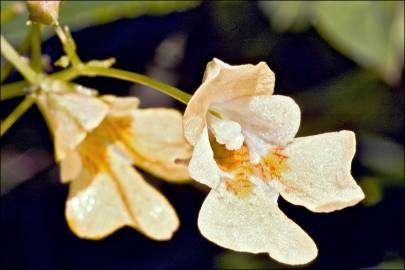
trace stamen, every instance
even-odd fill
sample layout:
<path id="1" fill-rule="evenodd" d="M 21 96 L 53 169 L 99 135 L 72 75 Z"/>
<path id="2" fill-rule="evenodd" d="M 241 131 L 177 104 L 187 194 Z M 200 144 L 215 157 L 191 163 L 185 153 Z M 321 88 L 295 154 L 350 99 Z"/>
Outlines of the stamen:
<path id="1" fill-rule="evenodd" d="M 226 189 L 241 198 L 245 197 L 250 194 L 254 185 L 250 179 L 250 177 L 258 177 L 259 179 L 267 184 L 274 180 L 281 180 L 283 171 L 288 170 L 287 162 L 288 156 L 283 153 L 281 147 L 275 147 L 270 150 L 268 154 L 262 157 L 258 163 L 254 163 L 251 161 L 248 147 L 245 145 L 238 149 L 233 151 L 229 150 L 224 146 L 212 140 L 211 142 L 214 154 L 214 158 L 219 168 L 224 172 L 226 172 L 234 176 L 233 178 L 229 177 L 224 177 Z"/>

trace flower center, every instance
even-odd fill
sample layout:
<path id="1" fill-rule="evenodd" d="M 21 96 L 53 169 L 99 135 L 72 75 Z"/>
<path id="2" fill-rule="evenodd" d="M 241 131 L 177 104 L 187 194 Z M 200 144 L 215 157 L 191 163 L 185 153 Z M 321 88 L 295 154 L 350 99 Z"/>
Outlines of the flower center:
<path id="1" fill-rule="evenodd" d="M 80 156 L 84 165 L 91 174 L 95 175 L 101 171 L 109 171 L 108 159 L 107 154 L 107 148 L 109 144 L 122 140 L 125 134 L 128 133 L 131 126 L 131 119 L 127 117 L 107 117 L 103 122 L 103 123 L 92 132 L 90 133 L 79 147 Z"/>
<path id="2" fill-rule="evenodd" d="M 287 162 L 288 157 L 282 151 L 282 147 L 275 147 L 269 150 L 267 154 L 262 157 L 256 164 L 251 161 L 248 147 L 244 144 L 238 150 L 228 150 L 225 146 L 213 141 L 211 143 L 214 154 L 214 158 L 221 171 L 225 173 L 224 179 L 227 190 L 242 198 L 251 194 L 254 185 L 250 177 L 255 176 L 265 183 L 267 184 L 274 180 L 280 180 L 284 171 L 288 169 Z"/>

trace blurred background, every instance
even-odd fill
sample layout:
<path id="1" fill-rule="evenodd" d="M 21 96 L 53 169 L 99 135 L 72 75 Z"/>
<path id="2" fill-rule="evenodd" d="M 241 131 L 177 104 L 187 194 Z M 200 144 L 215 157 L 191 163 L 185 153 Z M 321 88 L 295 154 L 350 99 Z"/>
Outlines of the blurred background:
<path id="1" fill-rule="evenodd" d="M 142 73 L 191 93 L 195 91 L 201 82 L 206 63 L 215 57 L 231 64 L 255 63 L 265 60 L 277 76 L 275 93 L 293 97 L 302 109 L 302 122 L 298 137 L 343 129 L 353 130 L 357 137 L 357 152 L 353 161 L 352 173 L 366 194 L 365 201 L 353 207 L 329 214 L 316 214 L 278 199 L 281 209 L 311 236 L 317 244 L 320 251 L 318 258 L 306 268 L 404 268 L 404 45 L 404 1 L 319 2 L 273 1 L 216 2 L 158 1 L 149 2 L 67 1 L 60 12 L 61 23 L 70 27 L 77 44 L 79 55 L 85 60 L 113 57 L 117 59 L 115 67 Z M 86 267 L 109 268 L 254 268 L 258 269 L 287 268 L 264 255 L 253 255 L 225 250 L 204 239 L 198 231 L 196 223 L 199 209 L 209 190 L 195 184 L 174 185 L 159 180 L 145 173 L 146 178 L 163 192 L 176 209 L 181 221 L 181 227 L 170 242 L 154 242 L 133 230 L 125 227 L 102 241 L 81 240 L 71 233 L 64 219 L 64 207 L 68 186 L 59 183 L 59 169 L 53 161 L 53 147 L 47 128 L 37 108 L 33 107 L 1 138 L 1 189 L 0 268 L 81 268 Z M 153 90 L 126 82 L 103 78 L 78 78 L 76 82 L 98 89 L 102 93 L 140 96 L 142 107 L 174 107 L 184 111 L 185 106 Z M 28 14 L 21 8 L 21 14 L 1 24 L 1 33 L 16 46 L 21 43 L 27 30 L 25 23 Z M 42 46 L 45 62 L 52 63 L 62 55 L 61 43 L 46 29 Z M 5 118 L 22 99 L 16 98 L 1 102 L 1 119 Z M 14 7 L 15 1 L 1 1 L 2 14 Z M 15 71 L 5 83 L 22 79 Z M 49 64 L 48 71 L 53 73 L 53 69 Z"/>

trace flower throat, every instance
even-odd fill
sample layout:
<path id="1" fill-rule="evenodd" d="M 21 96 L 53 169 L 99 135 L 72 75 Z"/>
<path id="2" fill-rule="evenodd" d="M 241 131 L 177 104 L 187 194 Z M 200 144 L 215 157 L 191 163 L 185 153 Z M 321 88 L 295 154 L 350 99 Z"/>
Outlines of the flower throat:
<path id="1" fill-rule="evenodd" d="M 250 158 L 249 150 L 246 144 L 243 144 L 242 147 L 236 150 L 228 150 L 225 146 L 218 143 L 213 139 L 211 143 L 214 154 L 214 158 L 221 171 L 228 173 L 235 177 L 226 176 L 224 177 L 226 188 L 229 191 L 242 198 L 246 197 L 251 194 L 254 184 L 249 178 L 252 176 L 256 176 L 266 183 L 276 179 L 280 180 L 284 171 L 288 169 L 287 162 L 288 157 L 282 151 L 282 147 L 275 147 L 269 150 L 267 154 L 263 156 L 259 162 L 253 163 Z"/>

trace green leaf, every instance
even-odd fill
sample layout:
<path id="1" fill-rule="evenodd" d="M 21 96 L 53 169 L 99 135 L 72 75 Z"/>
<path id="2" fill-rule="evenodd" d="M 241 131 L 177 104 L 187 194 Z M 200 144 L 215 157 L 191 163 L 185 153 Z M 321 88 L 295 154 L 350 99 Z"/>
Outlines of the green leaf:
<path id="1" fill-rule="evenodd" d="M 123 18 L 132 18 L 143 15 L 156 15 L 154 16 L 164 15 L 172 12 L 181 11 L 198 6 L 200 1 L 66 1 L 61 8 L 59 16 L 61 25 L 67 25 L 73 31 L 75 31 L 90 26 L 101 24 L 105 24 Z M 27 31 L 26 22 L 28 16 L 26 11 L 24 15 L 16 17 L 8 23 L 0 26 L 2 34 L 6 36 L 11 43 L 18 44 L 22 39 Z M 5 7 L 16 1 L 1 1 L 1 8 Z M 53 33 L 50 28 L 47 28 L 44 34 L 44 39 L 48 37 Z"/>
<path id="2" fill-rule="evenodd" d="M 374 72 L 381 78 L 391 85 L 399 82 L 404 62 L 404 1 L 283 1 L 262 1 L 258 4 L 271 22 L 273 28 L 279 31 L 285 31 L 289 30 L 298 31 L 306 30 L 309 24 L 313 24 L 323 38 L 338 51 L 354 61 L 360 66 Z"/>
<path id="3" fill-rule="evenodd" d="M 375 177 L 369 177 L 365 176 L 367 177 L 362 177 L 359 182 L 359 184 L 364 192 L 365 194 L 365 198 L 362 202 L 362 204 L 364 204 L 368 206 L 372 206 L 380 202 L 383 197 L 383 191 L 381 186 L 379 183 L 379 179 Z"/>
<path id="4" fill-rule="evenodd" d="M 266 255 L 258 255 L 229 251 L 225 251 L 221 254 L 215 258 L 215 268 L 222 269 L 282 269 L 286 268 L 284 265 L 272 260 Z"/>
<path id="5" fill-rule="evenodd" d="M 394 259 L 386 260 L 382 262 L 375 266 L 368 268 L 369 269 L 377 269 L 379 270 L 386 269 L 392 270 L 397 269 L 404 269 L 405 262 L 403 258 L 396 258 L 398 259 Z"/>
<path id="6" fill-rule="evenodd" d="M 358 130 L 363 130 L 374 133 L 395 133 L 402 129 L 404 124 L 403 119 L 403 99 L 399 93 L 391 90 L 387 85 L 380 82 L 377 77 L 373 76 L 371 73 L 361 69 L 355 69 L 326 82 L 322 85 L 309 90 L 297 92 L 294 96 L 303 111 L 303 118 L 299 133 L 300 136 L 310 135 L 336 129 L 354 127 Z"/>
<path id="7" fill-rule="evenodd" d="M 400 78 L 404 61 L 403 57 L 404 47 L 404 13 L 402 1 L 356 1 L 358 2 L 319 1 L 316 6 L 317 10 L 317 18 L 315 26 L 322 36 L 334 47 L 339 51 L 356 62 L 361 66 L 374 71 L 389 84 L 394 84 L 398 82 Z"/>
<path id="8" fill-rule="evenodd" d="M 401 145 L 397 143 L 392 141 L 385 137 L 381 137 L 374 135 L 361 135 L 359 142 L 360 147 L 359 158 L 363 165 L 375 172 L 380 173 L 387 176 L 391 179 L 391 183 L 384 183 L 393 185 L 391 184 L 403 185 L 404 175 L 404 149 Z"/>
<path id="9" fill-rule="evenodd" d="M 296 31 L 302 31 L 307 29 L 310 25 L 310 21 L 314 14 L 314 5 L 316 5 L 316 2 L 294 1 L 259 1 L 259 5 L 263 12 L 267 15 L 271 22 L 272 28 L 276 30 L 281 32 L 289 30 Z"/>

